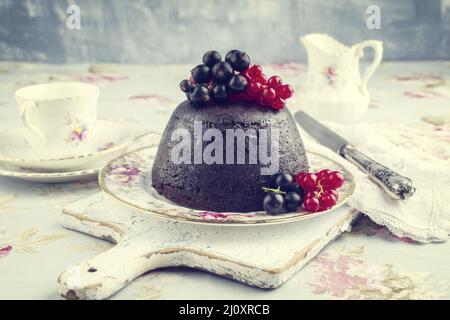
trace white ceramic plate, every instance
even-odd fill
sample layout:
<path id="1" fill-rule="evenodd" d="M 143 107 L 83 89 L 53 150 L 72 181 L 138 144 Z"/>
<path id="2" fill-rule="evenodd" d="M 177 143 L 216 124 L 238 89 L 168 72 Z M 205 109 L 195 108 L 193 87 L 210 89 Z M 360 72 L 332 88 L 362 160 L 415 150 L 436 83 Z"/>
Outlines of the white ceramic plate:
<path id="1" fill-rule="evenodd" d="M 10 167 L 7 165 L 0 163 L 0 176 L 3 176 L 15 178 L 25 181 L 43 183 L 57 183 L 78 181 L 87 180 L 92 180 L 96 179 L 100 170 L 102 166 L 98 166 L 88 169 L 79 170 L 75 171 L 61 172 L 50 172 L 52 173 L 37 172 L 32 169 L 29 169 L 17 167 Z"/>
<path id="2" fill-rule="evenodd" d="M 346 179 L 344 185 L 338 190 L 339 196 L 338 202 L 332 209 L 315 213 L 309 213 L 302 211 L 277 215 L 270 215 L 263 211 L 244 213 L 235 212 L 227 213 L 191 209 L 177 205 L 158 194 L 156 190 L 151 187 L 151 171 L 156 148 L 143 148 L 122 155 L 108 163 L 101 171 L 99 175 L 99 183 L 102 190 L 107 194 L 119 202 L 137 210 L 150 214 L 171 219 L 195 223 L 229 225 L 258 225 L 282 223 L 309 219 L 327 213 L 344 204 L 353 193 L 356 185 L 353 175 L 342 166 L 330 159 L 318 154 L 308 152 L 308 156 L 312 170 L 316 171 L 324 168 L 341 171 Z"/>
<path id="3" fill-rule="evenodd" d="M 102 161 L 92 162 L 83 169 L 60 172 L 43 172 L 42 170 L 38 170 L 20 167 L 0 162 L 0 176 L 11 177 L 30 182 L 49 183 L 56 183 L 98 179 L 99 170 L 105 165 L 105 159 L 100 160 Z M 139 149 L 144 146 L 153 147 L 158 145 L 160 138 L 160 134 L 147 131 L 147 132 L 138 135 L 129 148 Z M 112 159 L 106 157 L 106 161 Z M 110 156 L 114 154 L 107 154 Z"/>
<path id="4" fill-rule="evenodd" d="M 135 140 L 136 136 L 135 132 L 126 125 L 111 121 L 97 120 L 96 134 L 87 151 L 80 155 L 76 155 L 69 157 L 42 159 L 36 158 L 25 137 L 26 133 L 26 129 L 22 127 L 7 130 L 0 133 L 0 162 L 17 167 L 43 171 L 46 172 L 55 172 L 81 170 L 84 167 L 95 162 L 106 161 L 122 152 Z"/>

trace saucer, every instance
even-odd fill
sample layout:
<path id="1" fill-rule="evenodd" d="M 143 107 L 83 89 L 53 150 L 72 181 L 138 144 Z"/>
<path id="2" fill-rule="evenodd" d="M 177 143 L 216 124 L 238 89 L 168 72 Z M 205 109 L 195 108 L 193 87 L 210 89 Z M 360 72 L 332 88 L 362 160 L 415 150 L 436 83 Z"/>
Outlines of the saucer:
<path id="1" fill-rule="evenodd" d="M 46 158 L 37 158 L 26 139 L 27 129 L 23 127 L 14 128 L 0 133 L 0 162 L 17 167 L 43 171 L 43 173 L 80 170 L 93 162 L 106 161 L 117 155 L 138 138 L 137 134 L 127 126 L 123 124 L 111 121 L 103 120 L 97 120 L 96 132 L 92 142 L 84 153 L 77 155 L 64 157 Z"/>
<path id="2" fill-rule="evenodd" d="M 9 177 L 16 178 L 20 180 L 31 182 L 42 183 L 58 183 L 78 181 L 91 180 L 95 180 L 102 166 L 98 165 L 88 169 L 74 171 L 60 172 L 38 172 L 32 169 L 23 168 L 19 167 L 11 167 L 3 163 L 0 163 L 0 176 L 4 176 Z"/>
<path id="3" fill-rule="evenodd" d="M 214 212 L 202 210 L 195 210 L 178 205 L 162 196 L 152 187 L 151 174 L 156 148 L 142 148 L 124 154 L 111 161 L 100 171 L 99 178 L 100 188 L 107 194 L 120 203 L 139 211 L 164 218 L 188 222 L 212 225 L 231 226 L 265 225 L 291 222 L 309 219 L 326 214 L 343 205 L 354 192 L 356 185 L 353 175 L 342 166 L 331 159 L 317 153 L 307 152 L 311 168 L 314 172 L 325 168 L 342 171 L 346 182 L 338 191 L 339 196 L 338 201 L 333 208 L 321 212 L 309 213 L 302 210 L 297 212 L 274 215 L 268 214 L 264 211 L 252 212 Z"/>
<path id="4" fill-rule="evenodd" d="M 63 171 L 56 172 L 51 170 L 51 172 L 38 169 L 27 168 L 0 162 L 0 176 L 16 178 L 24 181 L 44 183 L 57 183 L 90 180 L 94 180 L 98 178 L 98 174 L 105 164 L 105 161 L 112 159 L 110 158 L 103 158 L 99 161 L 91 162 L 86 167 L 77 170 Z M 161 136 L 157 133 L 147 131 L 147 132 L 135 136 L 133 143 L 129 144 L 128 148 L 139 149 L 144 146 L 148 148 L 153 148 L 158 145 Z M 115 154 L 111 153 L 110 156 Z"/>

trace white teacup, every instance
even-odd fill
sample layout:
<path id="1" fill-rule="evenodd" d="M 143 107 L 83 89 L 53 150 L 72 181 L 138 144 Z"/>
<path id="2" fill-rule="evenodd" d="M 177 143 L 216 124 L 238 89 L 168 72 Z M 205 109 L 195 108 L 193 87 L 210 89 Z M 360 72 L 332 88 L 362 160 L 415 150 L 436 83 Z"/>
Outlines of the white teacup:
<path id="1" fill-rule="evenodd" d="M 18 89 L 15 93 L 15 97 L 20 107 L 22 123 L 28 130 L 27 138 L 28 142 L 38 156 L 53 157 L 68 157 L 82 154 L 94 134 L 94 129 L 97 113 L 97 105 L 99 94 L 99 88 L 92 84 L 77 82 L 59 82 L 33 85 Z"/>

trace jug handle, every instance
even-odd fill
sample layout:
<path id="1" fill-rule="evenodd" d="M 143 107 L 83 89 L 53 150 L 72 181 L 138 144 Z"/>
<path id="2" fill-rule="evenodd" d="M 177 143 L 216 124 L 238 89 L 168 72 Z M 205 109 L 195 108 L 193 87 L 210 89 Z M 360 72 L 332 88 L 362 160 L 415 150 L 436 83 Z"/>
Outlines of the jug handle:
<path id="1" fill-rule="evenodd" d="M 362 94 L 366 95 L 368 94 L 367 85 L 368 81 L 371 77 L 379 65 L 382 59 L 383 53 L 382 41 L 370 40 L 366 40 L 368 41 L 364 41 L 357 45 L 356 50 L 356 54 L 360 59 L 364 54 L 364 49 L 368 47 L 373 48 L 374 52 L 374 58 L 372 62 L 365 70 L 362 79 L 360 87 Z"/>

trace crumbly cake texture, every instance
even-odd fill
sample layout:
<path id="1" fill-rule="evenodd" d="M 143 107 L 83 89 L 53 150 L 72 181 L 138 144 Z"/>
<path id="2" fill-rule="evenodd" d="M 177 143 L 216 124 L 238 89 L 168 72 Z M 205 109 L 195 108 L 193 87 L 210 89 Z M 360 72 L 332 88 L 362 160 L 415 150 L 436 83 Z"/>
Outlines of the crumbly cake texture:
<path id="1" fill-rule="evenodd" d="M 303 143 L 291 113 L 286 108 L 276 111 L 260 107 L 255 104 L 231 103 L 209 106 L 205 108 L 194 108 L 189 101 L 184 101 L 174 111 L 163 134 L 154 162 L 152 173 L 152 186 L 162 195 L 168 199 L 180 205 L 195 209 L 219 212 L 249 212 L 262 210 L 264 192 L 261 188 L 270 184 L 270 175 L 261 175 L 261 167 L 268 167 L 259 163 L 259 156 L 257 164 L 248 164 L 249 148 L 246 147 L 245 154 L 246 164 L 226 164 L 226 147 L 225 138 L 227 129 L 241 129 L 246 130 L 252 128 L 256 130 L 278 128 L 279 132 L 279 167 L 277 171 L 293 174 L 300 172 L 308 172 L 309 166 Z M 223 154 L 224 164 L 194 164 L 194 151 L 191 152 L 191 163 L 175 164 L 171 158 L 171 151 L 180 141 L 172 141 L 172 133 L 177 129 L 186 129 L 191 133 L 193 147 L 194 127 L 194 121 L 201 121 L 203 128 L 203 132 L 208 128 L 215 128 L 222 132 L 223 141 Z M 202 151 L 211 142 L 203 142 Z"/>

